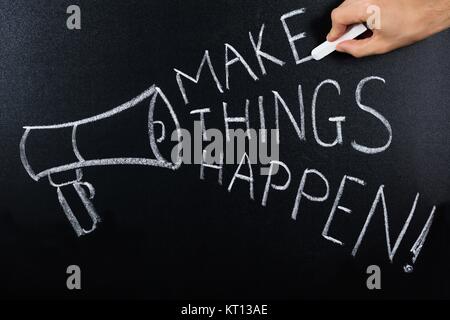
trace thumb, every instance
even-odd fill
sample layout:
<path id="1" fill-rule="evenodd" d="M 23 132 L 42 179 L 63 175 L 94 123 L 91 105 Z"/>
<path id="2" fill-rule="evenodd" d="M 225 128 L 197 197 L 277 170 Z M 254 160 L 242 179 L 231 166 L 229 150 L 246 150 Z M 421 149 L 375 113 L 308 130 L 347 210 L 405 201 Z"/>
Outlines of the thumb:
<path id="1" fill-rule="evenodd" d="M 347 53 L 357 58 L 365 57 L 371 55 L 378 54 L 380 50 L 379 49 L 380 46 L 378 41 L 372 37 L 364 39 L 358 40 L 350 40 L 342 42 L 336 46 L 336 51 Z"/>

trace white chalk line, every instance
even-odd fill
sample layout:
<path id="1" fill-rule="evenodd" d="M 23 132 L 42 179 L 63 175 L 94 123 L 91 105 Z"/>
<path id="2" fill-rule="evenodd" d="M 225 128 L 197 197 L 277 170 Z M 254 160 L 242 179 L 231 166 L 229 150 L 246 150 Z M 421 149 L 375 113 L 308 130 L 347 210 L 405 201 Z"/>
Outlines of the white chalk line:
<path id="1" fill-rule="evenodd" d="M 142 93 L 138 96 L 127 102 L 115 108 L 101 114 L 96 115 L 92 117 L 87 118 L 77 121 L 59 124 L 39 126 L 24 126 L 23 128 L 26 130 L 30 129 L 34 130 L 53 129 L 57 129 L 77 126 L 93 122 L 110 117 L 123 111 L 133 107 L 154 94 L 155 90 L 155 84 L 148 89 Z"/>

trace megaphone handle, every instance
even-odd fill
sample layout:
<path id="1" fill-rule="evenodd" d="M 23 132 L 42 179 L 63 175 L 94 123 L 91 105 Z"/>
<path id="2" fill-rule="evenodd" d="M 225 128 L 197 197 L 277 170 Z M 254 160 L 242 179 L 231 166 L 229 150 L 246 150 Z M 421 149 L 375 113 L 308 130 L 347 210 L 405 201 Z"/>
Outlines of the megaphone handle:
<path id="1" fill-rule="evenodd" d="M 74 182 L 72 185 L 80 198 L 91 219 L 93 223 L 91 228 L 87 230 L 82 228 L 78 220 L 75 216 L 62 191 L 61 186 L 57 187 L 57 193 L 58 199 L 63 210 L 65 214 L 72 226 L 76 233 L 79 237 L 87 234 L 95 230 L 97 223 L 101 221 L 100 217 L 98 216 L 94 207 L 90 199 L 92 199 L 94 195 L 94 190 L 91 184 L 84 182 Z M 88 197 L 85 190 L 83 189 L 83 185 L 87 187 L 90 192 L 90 196 Z"/>

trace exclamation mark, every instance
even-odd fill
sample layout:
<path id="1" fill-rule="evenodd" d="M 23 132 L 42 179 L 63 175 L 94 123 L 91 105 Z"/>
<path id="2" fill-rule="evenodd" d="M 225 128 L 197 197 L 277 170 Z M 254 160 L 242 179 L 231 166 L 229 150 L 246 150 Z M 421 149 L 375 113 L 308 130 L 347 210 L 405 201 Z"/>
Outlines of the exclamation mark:
<path id="1" fill-rule="evenodd" d="M 434 215 L 436 208 L 436 206 L 434 206 L 429 217 L 420 234 L 410 251 L 413 255 L 411 264 L 406 264 L 403 268 L 405 273 L 411 273 L 415 270 L 413 266 L 417 259 L 420 253 L 425 242 L 431 227 L 433 221 Z"/>

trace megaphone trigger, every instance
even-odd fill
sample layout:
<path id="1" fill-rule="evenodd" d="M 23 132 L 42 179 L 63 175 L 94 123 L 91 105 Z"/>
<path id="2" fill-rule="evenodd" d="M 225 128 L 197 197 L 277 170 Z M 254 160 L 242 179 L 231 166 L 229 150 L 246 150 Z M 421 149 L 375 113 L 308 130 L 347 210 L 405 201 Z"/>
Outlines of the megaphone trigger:
<path id="1" fill-rule="evenodd" d="M 101 219 L 97 213 L 93 204 L 91 201 L 95 195 L 95 190 L 92 184 L 85 182 L 75 180 L 73 181 L 60 184 L 54 184 L 49 174 L 49 181 L 51 181 L 51 184 L 57 188 L 57 194 L 59 202 L 67 218 L 78 236 L 82 236 L 88 234 L 96 229 L 97 223 L 101 222 Z M 62 189 L 71 186 L 73 187 L 84 206 L 92 222 L 92 226 L 88 229 L 84 229 L 75 215 L 64 195 Z M 86 192 L 83 187 L 86 187 L 89 192 L 89 196 Z"/>

